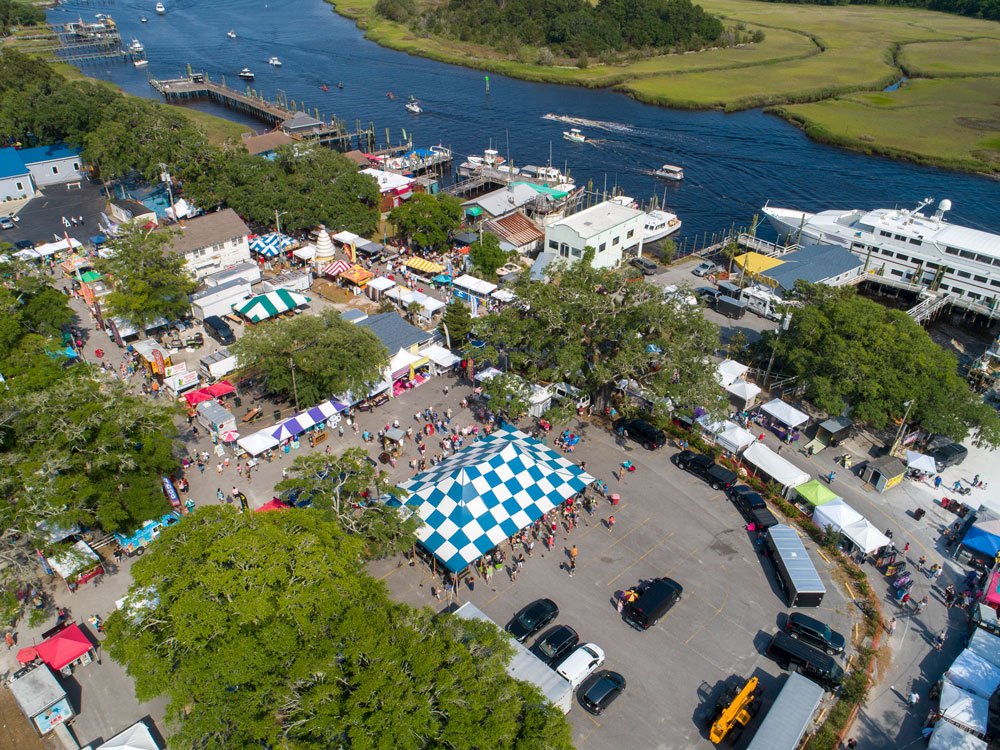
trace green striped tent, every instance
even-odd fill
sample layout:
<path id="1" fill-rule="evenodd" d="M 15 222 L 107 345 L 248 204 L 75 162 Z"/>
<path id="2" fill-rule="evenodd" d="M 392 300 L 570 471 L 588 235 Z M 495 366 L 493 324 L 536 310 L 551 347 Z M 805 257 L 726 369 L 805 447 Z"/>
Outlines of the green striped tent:
<path id="1" fill-rule="evenodd" d="M 240 305 L 234 307 L 235 312 L 252 322 L 257 323 L 305 305 L 311 301 L 309 297 L 283 289 L 275 291 L 253 297 Z"/>

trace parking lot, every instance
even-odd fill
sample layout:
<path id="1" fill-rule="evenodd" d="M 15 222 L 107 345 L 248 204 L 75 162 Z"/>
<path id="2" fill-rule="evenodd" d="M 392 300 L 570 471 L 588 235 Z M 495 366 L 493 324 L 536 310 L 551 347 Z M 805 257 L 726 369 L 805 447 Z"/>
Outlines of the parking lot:
<path id="1" fill-rule="evenodd" d="M 707 718 L 728 681 L 758 676 L 765 691 L 765 706 L 771 703 L 783 682 L 778 666 L 762 654 L 771 636 L 784 622 L 785 607 L 768 562 L 755 552 L 741 516 L 724 495 L 669 463 L 674 447 L 648 452 L 633 443 L 619 444 L 610 432 L 595 423 L 580 421 L 570 427 L 584 438 L 572 459 L 587 462 L 587 470 L 608 482 L 610 491 L 623 497 L 617 508 L 606 502 L 574 532 L 561 533 L 551 553 L 539 543 L 514 583 L 507 574 L 495 576 L 490 586 L 480 579 L 462 586 L 459 601 L 472 601 L 502 627 L 519 608 L 540 597 L 551 597 L 561 609 L 556 621 L 576 628 L 582 642 L 593 641 L 608 653 L 604 668 L 621 672 L 628 682 L 626 693 L 600 717 L 591 717 L 576 704 L 570 716 L 576 748 L 617 749 L 626 735 L 635 747 L 659 749 L 713 747 L 707 738 Z M 647 579 L 669 575 L 684 587 L 684 597 L 656 627 L 642 633 L 625 624 L 615 609 L 614 594 Z M 395 559 L 373 566 L 397 597 L 416 605 L 445 606 L 432 598 L 430 588 L 438 582 L 424 566 L 400 566 Z M 855 612 L 843 586 L 831 579 L 831 568 L 810 543 L 805 544 L 828 589 L 822 607 L 807 611 L 850 638 Z M 627 457 L 638 467 L 621 482 L 612 474 Z M 578 548 L 576 572 L 571 578 L 565 568 L 572 545 Z M 605 522 L 613 511 L 617 523 L 610 530 Z"/>
<path id="2" fill-rule="evenodd" d="M 105 210 L 106 201 L 99 183 L 84 179 L 77 186 L 55 185 L 45 188 L 43 193 L 26 203 L 16 214 L 18 220 L 14 228 L 0 232 L 0 240 L 12 243 L 25 240 L 37 245 L 64 238 L 64 233 L 86 244 L 89 238 L 100 233 L 99 222 L 101 212 Z M 83 225 L 65 227 L 62 219 L 78 218 L 83 216 Z"/>

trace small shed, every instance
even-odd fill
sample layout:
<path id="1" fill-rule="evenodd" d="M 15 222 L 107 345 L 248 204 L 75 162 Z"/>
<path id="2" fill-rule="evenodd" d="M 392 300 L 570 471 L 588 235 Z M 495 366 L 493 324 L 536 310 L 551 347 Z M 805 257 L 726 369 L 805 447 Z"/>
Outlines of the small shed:
<path id="1" fill-rule="evenodd" d="M 904 461 L 894 456 L 888 455 L 869 462 L 862 468 L 861 475 L 862 480 L 872 485 L 878 492 L 883 493 L 899 484 L 905 476 L 906 468 Z"/>
<path id="2" fill-rule="evenodd" d="M 47 666 L 40 664 L 31 669 L 21 670 L 9 686 L 11 692 L 22 712 L 32 723 L 39 735 L 46 735 L 58 725 L 68 722 L 75 715 L 65 692 Z"/>

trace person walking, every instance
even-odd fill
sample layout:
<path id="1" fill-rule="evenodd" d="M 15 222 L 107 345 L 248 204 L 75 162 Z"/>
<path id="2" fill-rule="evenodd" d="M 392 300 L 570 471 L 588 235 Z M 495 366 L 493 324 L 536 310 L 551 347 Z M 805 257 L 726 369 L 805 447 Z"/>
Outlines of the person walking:
<path id="1" fill-rule="evenodd" d="M 887 626 L 887 630 L 889 635 L 893 635 L 896 629 L 897 621 L 895 617 L 892 617 Z"/>
<path id="2" fill-rule="evenodd" d="M 615 517 L 614 515 L 610 515 L 607 520 L 607 526 L 609 530 L 613 529 L 613 528 L 615 524 Z"/>
<path id="3" fill-rule="evenodd" d="M 225 500 L 225 493 L 220 489 L 222 488 L 217 488 L 217 498 L 220 503 L 223 503 Z"/>
<path id="4" fill-rule="evenodd" d="M 569 577 L 573 577 L 575 570 L 576 566 L 576 562 L 575 558 L 570 560 L 569 567 Z"/>
<path id="5" fill-rule="evenodd" d="M 922 573 L 925 565 L 926 565 L 927 559 L 925 556 L 919 556 L 917 563 L 917 570 Z"/>
<path id="6" fill-rule="evenodd" d="M 915 691 L 911 691 L 908 697 L 907 702 L 908 706 L 912 707 L 917 705 L 920 699 L 919 695 Z"/>
<path id="7" fill-rule="evenodd" d="M 578 549 L 577 549 L 576 545 L 573 545 L 570 551 L 570 560 L 575 561 L 577 557 L 578 553 Z"/>
<path id="8" fill-rule="evenodd" d="M 936 635 L 935 640 L 934 647 L 936 651 L 941 651 L 946 640 L 946 631 L 947 630 L 943 629 Z"/>

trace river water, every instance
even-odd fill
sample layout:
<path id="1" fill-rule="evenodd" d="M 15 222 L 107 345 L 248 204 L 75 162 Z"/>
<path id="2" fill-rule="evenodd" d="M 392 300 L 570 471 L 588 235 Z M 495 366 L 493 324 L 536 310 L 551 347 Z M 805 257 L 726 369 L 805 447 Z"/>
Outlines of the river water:
<path id="1" fill-rule="evenodd" d="M 167 78 L 181 75 L 188 65 L 242 89 L 237 73 L 246 65 L 257 75 L 253 87 L 271 99 L 279 94 L 348 121 L 374 122 L 381 143 L 387 127 L 395 143 L 406 129 L 418 147 L 443 143 L 461 157 L 480 153 L 491 144 L 518 164 L 546 164 L 568 166 L 580 185 L 591 179 L 598 190 L 616 185 L 643 202 L 655 195 L 680 215 L 688 238 L 748 224 L 764 201 L 810 210 L 910 206 L 925 197 L 952 199 L 951 221 L 1000 233 L 1000 181 L 862 155 L 812 142 L 795 127 L 757 110 L 737 113 L 675 111 L 641 104 L 612 91 L 530 83 L 491 74 L 488 96 L 483 73 L 386 50 L 366 40 L 352 22 L 338 16 L 321 0 L 164 0 L 168 13 L 157 17 L 153 0 L 71 0 L 49 12 L 49 21 L 92 20 L 97 12 L 115 17 L 126 43 L 137 37 L 145 46 L 150 66 L 144 71 L 120 62 L 84 66 L 86 74 L 112 81 L 133 94 L 154 97 L 146 77 Z M 543 119 L 547 112 L 588 121 L 581 128 L 593 144 L 573 144 L 561 139 L 567 123 Z M 684 166 L 685 182 L 665 184 L 647 173 L 664 162 Z M 410 94 L 420 99 L 425 112 L 412 116 L 402 108 Z M 284 63 L 279 69 L 266 64 L 272 54 Z M 225 34 L 231 28 L 239 37 L 233 41 Z M 385 92 L 393 91 L 399 98 L 389 101 Z"/>

